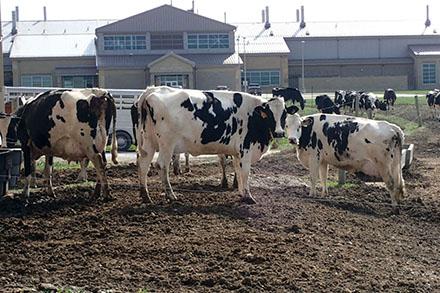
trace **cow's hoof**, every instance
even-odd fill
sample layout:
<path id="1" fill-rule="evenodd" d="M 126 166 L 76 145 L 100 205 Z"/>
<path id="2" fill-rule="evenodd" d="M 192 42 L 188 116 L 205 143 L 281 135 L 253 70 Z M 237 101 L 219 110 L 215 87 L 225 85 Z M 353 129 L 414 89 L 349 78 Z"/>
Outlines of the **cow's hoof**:
<path id="1" fill-rule="evenodd" d="M 166 197 L 167 195 L 168 200 L 172 202 L 177 200 L 177 198 L 175 194 L 173 193 L 175 192 L 166 192 Z"/>
<path id="2" fill-rule="evenodd" d="M 47 195 L 52 198 L 55 199 L 56 197 L 56 196 L 53 190 L 47 189 L 49 190 L 46 190 Z"/>
<path id="3" fill-rule="evenodd" d="M 146 188 L 141 188 L 140 191 L 140 195 L 142 202 L 146 204 L 150 204 L 153 203 L 148 193 L 145 189 Z"/>
<path id="4" fill-rule="evenodd" d="M 233 186 L 232 185 L 233 189 L 237 189 L 238 187 L 238 182 L 236 177 L 234 177 Z"/>
<path id="5" fill-rule="evenodd" d="M 190 173 L 191 172 L 190 168 L 186 168 L 185 171 L 185 173 Z"/>
<path id="6" fill-rule="evenodd" d="M 248 195 L 250 196 L 242 197 L 241 201 L 246 204 L 255 204 L 257 203 L 255 199 L 252 196 Z"/>
<path id="7" fill-rule="evenodd" d="M 400 208 L 396 206 L 397 207 L 393 207 L 393 215 L 400 215 Z"/>
<path id="8" fill-rule="evenodd" d="M 99 198 L 101 194 L 101 184 L 97 183 L 95 186 L 94 192 L 93 195 L 95 198 Z"/>
<path id="9" fill-rule="evenodd" d="M 110 202 L 114 200 L 114 196 L 113 198 L 110 194 L 108 194 L 102 197 L 102 199 L 103 202 Z"/>
<path id="10" fill-rule="evenodd" d="M 228 188 L 228 183 L 227 179 L 223 179 L 225 180 L 222 180 L 221 184 L 221 188 L 226 189 Z"/>
<path id="11" fill-rule="evenodd" d="M 179 169 L 173 169 L 173 173 L 176 177 L 177 176 L 181 175 L 181 170 Z"/>

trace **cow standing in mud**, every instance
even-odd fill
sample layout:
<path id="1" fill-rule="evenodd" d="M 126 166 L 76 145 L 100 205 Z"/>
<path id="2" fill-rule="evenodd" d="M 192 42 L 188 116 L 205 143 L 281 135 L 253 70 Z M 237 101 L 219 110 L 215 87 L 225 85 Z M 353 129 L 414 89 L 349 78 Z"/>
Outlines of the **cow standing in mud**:
<path id="1" fill-rule="evenodd" d="M 167 197 L 174 201 L 176 197 L 169 182 L 168 174 L 170 161 L 174 152 L 178 153 L 187 152 L 193 155 L 210 154 L 232 155 L 238 182 L 238 187 L 243 200 L 248 203 L 256 202 L 251 194 L 248 181 L 251 164 L 259 160 L 268 149 L 271 141 L 275 137 L 284 137 L 284 122 L 286 114 L 284 99 L 276 96 L 268 101 L 258 97 L 244 93 L 224 91 L 211 91 L 207 92 L 192 90 L 182 90 L 165 87 L 158 88 L 149 88 L 142 94 L 137 102 L 141 119 L 137 134 L 138 146 L 138 161 L 140 186 L 140 194 L 144 201 L 151 202 L 146 183 L 146 177 L 155 151 L 159 151 L 157 163 L 161 169 L 161 177 Z"/>
<path id="2" fill-rule="evenodd" d="M 104 198 L 109 199 L 108 185 L 105 173 L 105 156 L 104 149 L 107 143 L 110 125 L 113 121 L 112 146 L 112 160 L 116 164 L 117 148 L 115 131 L 116 109 L 113 97 L 107 90 L 94 88 L 79 90 L 55 90 L 45 92 L 28 101 L 17 113 L 19 120 L 17 127 L 17 136 L 20 141 L 24 157 L 26 184 L 24 190 L 25 196 L 29 196 L 30 181 L 34 166 L 31 162 L 42 156 L 46 156 L 45 174 L 48 181 L 48 193 L 54 195 L 51 179 L 51 175 L 54 155 L 70 161 L 81 161 L 88 158 L 96 168 L 98 180 L 95 189 L 95 196 L 99 196 L 102 192 Z"/>
<path id="3" fill-rule="evenodd" d="M 327 182 L 328 166 L 331 165 L 341 169 L 354 172 L 359 171 L 371 176 L 381 177 L 390 193 L 393 206 L 397 211 L 397 204 L 404 198 L 405 188 L 401 166 L 401 156 L 404 134 L 398 126 L 384 121 L 375 121 L 347 116 L 328 114 L 316 114 L 301 118 L 298 114 L 287 116 L 286 126 L 289 142 L 298 145 L 297 152 L 298 158 L 303 165 L 310 170 L 311 184 L 310 194 L 315 196 L 315 188 L 318 177 L 320 177 L 322 186 L 322 195 L 327 194 Z"/>

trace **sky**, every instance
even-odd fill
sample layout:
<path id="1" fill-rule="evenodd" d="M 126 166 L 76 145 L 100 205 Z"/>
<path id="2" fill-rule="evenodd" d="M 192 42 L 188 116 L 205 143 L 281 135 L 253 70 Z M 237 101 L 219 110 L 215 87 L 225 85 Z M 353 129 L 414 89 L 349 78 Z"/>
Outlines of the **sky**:
<path id="1" fill-rule="evenodd" d="M 267 4 L 270 8 L 270 21 L 275 22 L 288 22 L 296 20 L 296 10 L 303 4 L 305 8 L 305 21 L 345 21 L 368 20 L 424 20 L 426 15 L 426 5 L 430 4 L 430 18 L 440 17 L 440 0 L 299 0 L 295 1 L 289 0 L 195 0 L 195 10 L 198 14 L 224 22 L 224 12 L 229 23 L 252 22 L 261 22 L 261 11 Z M 121 19 L 164 4 L 172 4 L 178 8 L 191 9 L 191 0 L 125 0 L 121 1 L 109 0 L 0 0 L 2 13 L 1 14 L 2 20 L 11 20 L 11 11 L 19 5 L 20 20 L 38 20 L 43 18 L 43 6 L 47 6 L 48 20 L 99 19 Z"/>

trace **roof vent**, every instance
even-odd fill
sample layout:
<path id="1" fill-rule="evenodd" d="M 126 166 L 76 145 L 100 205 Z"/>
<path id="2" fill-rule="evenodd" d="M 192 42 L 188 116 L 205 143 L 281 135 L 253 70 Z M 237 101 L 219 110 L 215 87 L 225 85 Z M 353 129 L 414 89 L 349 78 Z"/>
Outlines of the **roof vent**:
<path id="1" fill-rule="evenodd" d="M 262 23 L 265 23 L 265 10 L 264 9 L 261 11 L 262 15 Z"/>
<path id="2" fill-rule="evenodd" d="M 429 18 L 429 5 L 427 5 L 426 8 L 426 15 L 425 28 L 429 27 L 431 24 L 431 22 Z"/>
<path id="3" fill-rule="evenodd" d="M 46 21 L 47 21 L 47 10 L 45 5 L 43 8 L 43 20 Z"/>
<path id="4" fill-rule="evenodd" d="M 15 8 L 16 20 L 18 23 L 19 19 L 19 7 L 17 6 Z"/>
<path id="5" fill-rule="evenodd" d="M 269 7 L 267 6 L 266 5 L 265 21 L 265 26 L 264 24 L 265 29 L 269 29 L 271 26 L 269 16 Z"/>
<path id="6" fill-rule="evenodd" d="M 11 34 L 13 35 L 17 34 L 16 16 L 16 11 L 12 11 L 12 25 Z"/>
<path id="7" fill-rule="evenodd" d="M 304 29 L 306 26 L 306 24 L 304 18 L 304 6 L 301 6 L 301 16 L 300 29 Z"/>

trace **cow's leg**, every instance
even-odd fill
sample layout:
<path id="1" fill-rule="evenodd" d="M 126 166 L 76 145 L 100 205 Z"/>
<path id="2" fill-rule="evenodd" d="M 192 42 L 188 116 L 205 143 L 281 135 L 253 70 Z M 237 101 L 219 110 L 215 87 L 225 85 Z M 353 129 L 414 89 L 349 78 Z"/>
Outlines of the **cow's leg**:
<path id="1" fill-rule="evenodd" d="M 148 146 L 146 151 L 142 150 L 142 149 L 138 151 L 137 156 L 138 171 L 139 181 L 139 186 L 140 196 L 143 202 L 148 203 L 153 203 L 149 195 L 147 184 L 147 175 L 152 164 L 151 163 L 153 159 L 155 152 L 154 148 L 152 146 Z"/>
<path id="2" fill-rule="evenodd" d="M 80 172 L 76 180 L 76 181 L 81 182 L 86 182 L 87 180 L 87 167 L 89 163 L 89 161 L 88 159 L 84 159 L 80 161 L 80 168 L 81 166 Z"/>
<path id="3" fill-rule="evenodd" d="M 311 182 L 310 189 L 310 196 L 315 196 L 316 192 L 316 185 L 319 174 L 319 161 L 316 155 L 317 154 L 310 154 L 309 162 L 310 182 Z"/>
<path id="4" fill-rule="evenodd" d="M 227 159 L 225 155 L 219 155 L 220 163 L 222 170 L 222 174 L 221 187 L 224 188 L 228 188 L 228 183 L 226 173 L 226 169 Z"/>
<path id="5" fill-rule="evenodd" d="M 185 153 L 185 172 L 188 173 L 190 172 L 189 157 L 190 156 L 189 153 Z"/>
<path id="6" fill-rule="evenodd" d="M 328 170 L 328 164 L 324 163 L 321 163 L 319 169 L 319 174 L 321 182 L 322 188 L 322 193 L 321 193 L 323 196 L 328 194 L 327 184 Z"/>
<path id="7" fill-rule="evenodd" d="M 112 198 L 110 194 L 109 195 L 107 176 L 106 178 L 105 169 L 105 164 L 101 154 L 97 153 L 93 153 L 93 155 L 89 157 L 89 159 L 93 164 L 96 170 L 97 178 L 97 180 L 94 192 L 94 197 L 97 198 L 102 194 L 103 199 L 107 200 L 111 200 Z"/>
<path id="8" fill-rule="evenodd" d="M 31 167 L 32 171 L 29 183 L 30 185 L 31 186 L 35 188 L 37 187 L 36 170 L 36 161 L 37 160 L 33 159 L 31 161 Z"/>
<path id="9" fill-rule="evenodd" d="M 161 180 L 164 186 L 166 196 L 172 201 L 176 200 L 177 198 L 174 193 L 170 184 L 169 179 L 169 165 L 172 158 L 173 152 L 173 147 L 171 147 L 167 145 L 161 144 L 159 147 L 159 155 L 157 161 L 158 166 L 159 164 L 160 170 Z"/>
<path id="10" fill-rule="evenodd" d="M 175 154 L 175 152 L 172 156 L 173 172 L 176 176 L 181 174 L 180 161 L 180 154 Z"/>
<path id="11" fill-rule="evenodd" d="M 24 167 L 25 185 L 23 190 L 23 194 L 27 201 L 28 197 L 29 199 L 30 192 L 31 180 L 34 166 L 31 151 L 30 147 L 26 145 L 22 145 L 23 156 L 24 162 Z"/>
<path id="12" fill-rule="evenodd" d="M 52 180 L 53 164 L 53 156 L 46 155 L 45 158 L 45 166 L 44 171 L 46 187 L 46 191 L 50 197 L 55 197 L 55 194 L 53 190 Z"/>
<path id="13" fill-rule="evenodd" d="M 249 179 L 251 163 L 249 158 L 246 156 L 240 159 L 234 159 L 234 165 L 238 178 L 238 185 L 239 191 L 242 196 L 242 201 L 249 204 L 254 204 L 257 202 L 256 201 L 253 197 L 250 191 L 248 177 Z"/>

